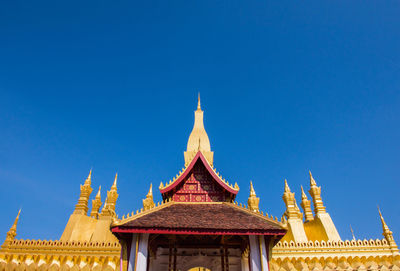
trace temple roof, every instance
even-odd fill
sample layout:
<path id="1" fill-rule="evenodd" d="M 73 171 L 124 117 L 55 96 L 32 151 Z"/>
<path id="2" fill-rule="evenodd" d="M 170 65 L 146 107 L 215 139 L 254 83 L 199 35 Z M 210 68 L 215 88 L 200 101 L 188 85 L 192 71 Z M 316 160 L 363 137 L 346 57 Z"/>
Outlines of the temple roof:
<path id="1" fill-rule="evenodd" d="M 248 210 L 231 203 L 183 203 L 172 202 L 165 204 L 163 208 L 155 208 L 154 211 L 146 212 L 141 215 L 135 216 L 128 220 L 122 221 L 113 226 L 112 231 L 117 233 L 130 232 L 144 233 L 187 234 L 233 234 L 249 235 L 253 234 L 274 235 L 284 235 L 286 231 L 282 224 L 259 214 Z"/>

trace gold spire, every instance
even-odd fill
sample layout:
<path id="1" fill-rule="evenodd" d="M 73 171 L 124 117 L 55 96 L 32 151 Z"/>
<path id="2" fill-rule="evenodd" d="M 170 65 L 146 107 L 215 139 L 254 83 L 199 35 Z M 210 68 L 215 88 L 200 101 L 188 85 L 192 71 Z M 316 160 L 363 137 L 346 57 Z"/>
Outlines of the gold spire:
<path id="1" fill-rule="evenodd" d="M 291 192 L 290 187 L 289 188 L 286 178 L 284 182 L 285 182 L 285 185 L 284 192 Z"/>
<path id="2" fill-rule="evenodd" d="M 378 205 L 378 210 L 380 217 L 382 225 L 383 231 L 383 235 L 387 241 L 393 251 L 397 251 L 398 252 L 397 246 L 394 240 L 392 232 L 389 228 L 384 220 L 384 219 L 380 210 L 379 206 Z"/>
<path id="3" fill-rule="evenodd" d="M 284 182 L 285 184 L 285 186 L 283 195 L 282 199 L 284 200 L 286 206 L 286 210 L 284 214 L 288 219 L 291 218 L 297 218 L 301 219 L 303 218 L 303 214 L 300 211 L 297 205 L 295 198 L 295 193 L 292 193 L 289 187 L 286 178 Z"/>
<path id="4" fill-rule="evenodd" d="M 200 94 L 200 91 L 198 94 L 198 104 L 197 109 L 198 111 L 201 110 Z"/>
<path id="5" fill-rule="evenodd" d="M 351 224 L 350 223 L 350 228 L 352 236 L 352 240 L 356 240 L 353 229 L 352 228 Z"/>
<path id="6" fill-rule="evenodd" d="M 257 196 L 256 198 L 256 193 L 253 186 L 252 181 L 250 181 L 250 195 L 248 199 L 248 207 L 251 211 L 258 212 L 259 210 L 259 202 L 260 200 Z"/>
<path id="7" fill-rule="evenodd" d="M 205 113 L 201 110 L 200 93 L 198 97 L 198 102 L 197 109 L 195 112 L 195 119 L 193 128 L 188 140 L 187 149 L 184 153 L 185 163 L 186 167 L 191 161 L 199 150 L 200 150 L 211 166 L 213 163 L 213 152 L 211 151 L 210 142 L 207 134 L 204 127 L 203 117 L 203 113 Z"/>
<path id="8" fill-rule="evenodd" d="M 107 216 L 116 217 L 115 210 L 116 206 L 116 202 L 118 198 L 117 187 L 117 180 L 118 174 L 116 173 L 113 184 L 110 189 L 111 190 L 107 191 L 107 195 L 105 203 L 101 212 L 101 215 L 102 217 Z"/>
<path id="9" fill-rule="evenodd" d="M 94 200 L 92 200 L 92 208 L 90 216 L 97 219 L 99 214 L 99 210 L 102 204 L 101 199 L 101 187 L 100 185 L 96 196 Z"/>
<path id="10" fill-rule="evenodd" d="M 91 176 L 92 170 L 90 170 L 89 174 L 84 183 L 84 185 L 81 185 L 80 188 L 80 198 L 79 198 L 74 211 L 74 214 L 78 214 L 87 215 L 88 209 L 88 203 L 90 195 L 92 191 L 91 184 Z"/>
<path id="11" fill-rule="evenodd" d="M 305 221 L 310 221 L 314 219 L 313 214 L 311 208 L 311 202 L 307 197 L 302 186 L 301 185 L 302 197 L 301 206 L 303 209 L 305 216 Z"/>
<path id="12" fill-rule="evenodd" d="M 310 179 L 310 186 L 316 186 L 316 183 L 312 175 L 311 171 L 309 171 Z"/>
<path id="13" fill-rule="evenodd" d="M 21 209 L 19 209 L 18 213 L 15 219 L 13 224 L 10 228 L 6 235 L 6 239 L 4 243 L 4 245 L 7 245 L 15 239 L 17 232 L 16 234 L 17 226 L 18 222 L 21 211 Z"/>
<path id="14" fill-rule="evenodd" d="M 155 206 L 155 204 L 153 200 L 152 184 L 150 184 L 150 187 L 145 199 L 143 199 L 143 210 L 146 210 L 144 211 L 151 209 Z"/>
<path id="15" fill-rule="evenodd" d="M 315 214 L 326 213 L 326 209 L 323 203 L 321 196 L 321 187 L 318 187 L 311 173 L 311 171 L 309 171 L 310 179 L 310 188 L 309 192 L 313 200 L 314 206 L 314 210 Z"/>

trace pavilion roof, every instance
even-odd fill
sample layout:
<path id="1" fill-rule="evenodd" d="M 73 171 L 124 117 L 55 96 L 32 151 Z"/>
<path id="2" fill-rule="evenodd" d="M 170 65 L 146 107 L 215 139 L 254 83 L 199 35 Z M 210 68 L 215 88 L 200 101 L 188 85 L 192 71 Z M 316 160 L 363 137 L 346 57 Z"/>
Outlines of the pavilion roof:
<path id="1" fill-rule="evenodd" d="M 155 208 L 154 211 L 146 212 L 142 215 L 134 216 L 129 219 L 113 225 L 112 231 L 121 233 L 125 232 L 148 233 L 171 234 L 208 234 L 253 235 L 257 234 L 264 235 L 284 235 L 287 231 L 280 222 L 273 220 L 262 215 L 228 202 L 206 203 L 186 203 L 170 202 L 169 204 L 165 204 L 163 208 Z"/>

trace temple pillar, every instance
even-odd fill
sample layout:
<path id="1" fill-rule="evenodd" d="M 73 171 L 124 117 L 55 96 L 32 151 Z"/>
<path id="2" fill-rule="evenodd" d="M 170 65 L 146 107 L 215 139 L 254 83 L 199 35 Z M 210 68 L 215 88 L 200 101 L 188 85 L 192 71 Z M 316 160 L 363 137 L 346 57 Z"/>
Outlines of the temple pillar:
<path id="1" fill-rule="evenodd" d="M 249 271 L 249 260 L 248 256 L 243 253 L 241 259 L 241 271 Z"/>
<path id="2" fill-rule="evenodd" d="M 250 249 L 249 258 L 250 270 L 253 271 L 269 271 L 268 260 L 268 256 L 267 258 L 268 253 L 266 243 L 265 245 L 265 240 L 264 236 L 249 235 L 249 239 Z"/>
<path id="3" fill-rule="evenodd" d="M 147 271 L 148 245 L 149 234 L 133 234 L 131 243 L 129 256 L 128 271 Z"/>

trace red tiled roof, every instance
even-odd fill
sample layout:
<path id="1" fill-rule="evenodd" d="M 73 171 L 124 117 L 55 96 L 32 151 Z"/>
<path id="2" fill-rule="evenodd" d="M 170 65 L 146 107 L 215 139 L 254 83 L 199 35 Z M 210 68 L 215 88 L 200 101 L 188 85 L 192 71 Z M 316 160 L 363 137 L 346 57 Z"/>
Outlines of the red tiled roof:
<path id="1" fill-rule="evenodd" d="M 217 234 L 273 234 L 282 235 L 287 232 L 280 224 L 250 212 L 246 210 L 242 210 L 237 206 L 231 203 L 211 204 L 192 204 L 174 203 L 159 210 L 149 213 L 120 225 L 116 226 L 111 230 L 114 232 L 136 232 L 165 233 L 170 232 L 178 234 L 198 234 L 202 233 Z"/>

